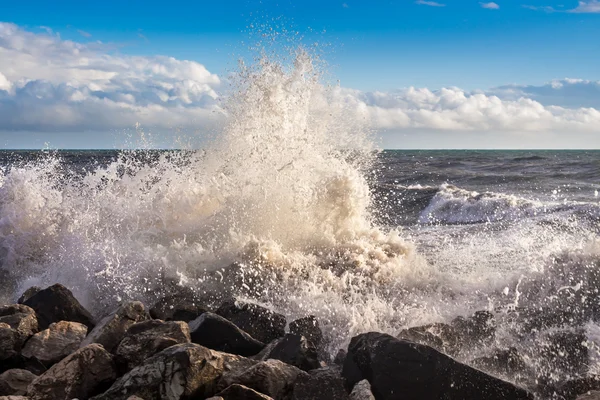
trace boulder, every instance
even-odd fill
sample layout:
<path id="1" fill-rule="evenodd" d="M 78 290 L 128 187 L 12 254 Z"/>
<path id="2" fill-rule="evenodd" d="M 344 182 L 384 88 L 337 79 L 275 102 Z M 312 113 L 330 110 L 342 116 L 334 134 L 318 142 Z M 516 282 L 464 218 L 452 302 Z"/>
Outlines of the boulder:
<path id="1" fill-rule="evenodd" d="M 542 346 L 541 355 L 547 362 L 549 369 L 548 373 L 559 372 L 570 374 L 586 374 L 589 362 L 588 357 L 588 342 L 585 332 L 581 330 L 576 331 L 566 330 L 551 333 L 547 338 L 547 342 Z"/>
<path id="2" fill-rule="evenodd" d="M 56 323 L 52 323 L 49 328 L 36 334 L 29 339 L 23 348 L 21 353 L 24 357 L 31 358 L 35 358 L 45 365 L 49 366 L 59 361 L 79 348 L 82 341 L 86 336 L 88 327 L 83 324 L 75 322 L 61 321 Z"/>
<path id="3" fill-rule="evenodd" d="M 360 381 L 355 385 L 350 394 L 349 400 L 376 400 L 371 390 L 371 386 L 368 380 L 364 380 Z"/>
<path id="4" fill-rule="evenodd" d="M 210 310 L 206 306 L 202 304 L 200 300 L 191 294 L 189 295 L 172 295 L 166 296 L 159 300 L 149 311 L 152 318 L 167 321 L 171 320 L 188 322 L 195 319 L 205 312 Z"/>
<path id="5" fill-rule="evenodd" d="M 92 343 L 98 343 L 104 346 L 107 351 L 114 352 L 127 331 L 131 326 L 139 322 L 150 319 L 149 315 L 146 311 L 143 303 L 136 301 L 129 301 L 122 305 L 116 310 L 101 320 L 81 343 L 81 348 Z"/>
<path id="6" fill-rule="evenodd" d="M 62 360 L 32 382 L 28 390 L 28 396 L 33 400 L 70 400 L 74 398 L 86 399 L 102 391 L 116 379 L 116 370 L 112 356 L 100 344 L 92 344 L 78 350 Z"/>
<path id="7" fill-rule="evenodd" d="M 315 369 L 306 374 L 300 375 L 297 380 L 293 388 L 292 400 L 350 400 L 344 386 L 344 380 L 341 375 L 341 371 L 339 367 L 324 367 L 326 368 Z"/>
<path id="8" fill-rule="evenodd" d="M 27 370 L 19 369 L 10 369 L 1 374 L 0 375 L 0 396 L 15 395 L 25 395 L 27 392 L 27 387 L 37 376 Z"/>
<path id="9" fill-rule="evenodd" d="M 495 375 L 501 375 L 507 377 L 513 377 L 516 375 L 524 373 L 527 371 L 528 367 L 523 357 L 518 352 L 516 348 L 513 347 L 506 350 L 497 350 L 492 355 L 475 359 L 470 364 L 475 368 L 486 371 Z"/>
<path id="10" fill-rule="evenodd" d="M 480 398 L 488 400 L 513 399 L 533 399 L 532 395 L 525 390 L 460 363 L 430 347 L 404 340 L 400 340 L 386 334 L 371 332 L 354 337 L 351 341 L 342 374 L 346 380 L 346 387 L 350 389 L 364 378 L 370 382 L 372 391 L 376 398 L 381 400 L 402 398 L 406 400 L 417 399 L 471 399 Z"/>
<path id="11" fill-rule="evenodd" d="M 242 385 L 237 384 L 233 384 L 216 395 L 225 400 L 273 400 L 273 398 L 258 392 L 253 389 L 247 387 Z"/>
<path id="12" fill-rule="evenodd" d="M 95 397 L 94 400 L 125 400 L 133 395 L 138 396 L 146 400 L 178 400 L 182 398 L 197 398 L 202 399 L 216 394 L 218 381 L 226 370 L 235 369 L 244 369 L 256 362 L 235 355 L 214 351 L 196 344 L 188 343 L 169 347 L 145 361 L 127 373 L 119 379 L 104 393 Z"/>
<path id="13" fill-rule="evenodd" d="M 461 342 L 458 334 L 452 326 L 442 323 L 434 323 L 427 325 L 409 328 L 404 330 L 399 333 L 398 338 L 409 340 L 414 342 L 432 347 L 441 352 L 449 355 L 454 356 L 460 351 L 460 344 Z"/>
<path id="14" fill-rule="evenodd" d="M 0 396 L 0 400 L 30 400 L 30 398 L 28 397 L 17 395 L 11 395 L 9 396 Z"/>
<path id="15" fill-rule="evenodd" d="M 600 400 L 600 391 L 590 391 L 577 397 L 576 400 Z"/>
<path id="16" fill-rule="evenodd" d="M 228 320 L 216 314 L 207 312 L 189 323 L 192 342 L 216 350 L 243 356 L 251 356 L 257 354 L 265 347 L 264 343 L 257 340 Z"/>
<path id="17" fill-rule="evenodd" d="M 292 394 L 294 384 L 299 377 L 308 375 L 307 373 L 293 366 L 284 363 L 278 360 L 271 359 L 259 362 L 247 368 L 236 368 L 224 373 L 219 383 L 219 388 L 225 388 L 234 384 L 238 384 L 246 386 L 275 399 L 283 399 Z"/>
<path id="18" fill-rule="evenodd" d="M 324 342 L 323 334 L 318 321 L 315 316 L 308 316 L 292 321 L 289 325 L 290 333 L 305 337 L 309 341 L 321 352 L 323 350 Z"/>
<path id="19" fill-rule="evenodd" d="M 304 337 L 293 334 L 286 334 L 285 336 L 272 342 L 254 358 L 259 360 L 276 359 L 297 367 L 306 371 L 322 367 L 319 361 L 317 349 Z"/>
<path id="20" fill-rule="evenodd" d="M 334 364 L 340 366 L 340 367 L 343 366 L 344 363 L 347 356 L 347 351 L 343 349 L 339 349 L 334 359 Z"/>
<path id="21" fill-rule="evenodd" d="M 15 357 L 18 356 L 21 349 L 22 343 L 22 338 L 16 330 L 6 323 L 0 322 L 0 362 L 3 364 L 7 362 Z M 0 364 L 1 369 L 3 365 Z"/>
<path id="22" fill-rule="evenodd" d="M 477 311 L 469 318 L 459 317 L 455 318 L 451 323 L 451 325 L 460 339 L 460 342 L 463 348 L 468 347 L 486 345 L 492 342 L 495 338 L 495 334 L 496 330 L 494 317 L 492 313 L 488 311 Z"/>
<path id="23" fill-rule="evenodd" d="M 28 306 L 35 310 L 38 321 L 38 328 L 42 330 L 48 328 L 51 323 L 63 321 L 79 322 L 85 325 L 91 330 L 94 326 L 94 322 L 91 315 L 79 302 L 67 288 L 60 284 L 56 284 L 45 289 L 39 291 L 23 302 L 23 304 Z"/>
<path id="24" fill-rule="evenodd" d="M 591 391 L 600 391 L 600 376 L 594 376 L 589 376 L 580 378 L 572 379 L 555 384 L 544 382 L 542 378 L 539 383 L 538 392 L 540 398 L 544 398 L 566 400 L 572 400 Z"/>
<path id="25" fill-rule="evenodd" d="M 248 333 L 256 339 L 264 343 L 268 343 L 280 337 L 284 336 L 285 332 L 286 320 L 285 316 L 274 312 L 264 307 L 254 304 L 234 300 L 232 299 L 226 301 L 217 309 L 216 313 L 232 322 L 237 326 Z"/>
<path id="26" fill-rule="evenodd" d="M 6 323 L 19 334 L 23 342 L 29 337 L 38 331 L 38 321 L 34 310 L 28 306 L 18 304 L 14 305 L 8 305 L 0 307 L 0 323 Z"/>
<path id="27" fill-rule="evenodd" d="M 23 293 L 19 298 L 17 302 L 18 304 L 22 304 L 35 294 L 41 290 L 43 290 L 41 288 L 36 286 L 32 286 Z"/>
<path id="28" fill-rule="evenodd" d="M 117 360 L 119 364 L 123 366 L 125 370 L 129 370 L 143 363 L 144 360 L 169 347 L 177 344 L 190 343 L 191 340 L 189 327 L 187 323 L 179 321 L 173 321 L 149 320 L 132 325 L 119 345 L 116 350 Z"/>

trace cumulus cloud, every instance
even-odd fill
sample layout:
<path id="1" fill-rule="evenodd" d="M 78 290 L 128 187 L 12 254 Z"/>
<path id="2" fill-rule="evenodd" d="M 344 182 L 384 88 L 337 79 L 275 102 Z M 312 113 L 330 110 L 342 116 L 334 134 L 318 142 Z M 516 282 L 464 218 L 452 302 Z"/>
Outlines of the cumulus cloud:
<path id="1" fill-rule="evenodd" d="M 600 109 L 600 81 L 594 81 L 578 79 L 566 79 L 552 81 L 543 85 L 508 85 L 495 88 L 486 92 L 495 95 L 507 100 L 515 100 L 522 97 L 533 99 L 545 105 L 551 105 L 572 108 L 586 107 L 591 108 Z"/>
<path id="2" fill-rule="evenodd" d="M 500 7 L 497 3 L 493 2 L 489 2 L 485 3 L 484 2 L 480 2 L 481 7 L 487 9 L 491 9 L 496 10 L 500 8 Z"/>
<path id="3" fill-rule="evenodd" d="M 0 23 L 0 118 L 3 130 L 58 131 L 104 130 L 116 128 L 132 127 L 138 122 L 144 125 L 165 129 L 210 123 L 221 111 L 217 101 L 217 91 L 220 81 L 218 76 L 209 72 L 204 66 L 196 62 L 161 56 L 145 57 L 110 54 L 102 44 L 82 44 L 65 40 L 54 34 L 36 34 L 9 23 Z"/>
<path id="4" fill-rule="evenodd" d="M 569 11 L 569 12 L 576 13 L 600 13 L 600 1 L 598 0 L 593 0 L 589 1 L 579 1 L 578 6 L 574 9 Z"/>
<path id="5" fill-rule="evenodd" d="M 414 4 L 423 5 L 435 7 L 445 7 L 445 4 L 439 3 L 435 1 L 421 0 L 417 0 Z"/>

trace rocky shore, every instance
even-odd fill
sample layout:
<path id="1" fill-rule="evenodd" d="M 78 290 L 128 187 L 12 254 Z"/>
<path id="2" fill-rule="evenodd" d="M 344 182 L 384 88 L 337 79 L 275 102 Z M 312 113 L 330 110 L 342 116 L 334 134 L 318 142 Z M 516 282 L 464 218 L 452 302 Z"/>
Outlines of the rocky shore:
<path id="1" fill-rule="evenodd" d="M 518 381 L 519 372 L 528 367 L 516 349 L 499 350 L 493 356 L 476 359 L 466 365 L 453 358 L 464 346 L 474 346 L 492 340 L 494 333 L 493 315 L 483 311 L 447 324 L 434 324 L 407 329 L 395 337 L 374 331 L 353 337 L 347 349 L 340 349 L 336 355 L 329 354 L 318 320 L 310 315 L 291 322 L 282 315 L 257 305 L 232 299 L 215 304 L 190 295 L 174 295 L 163 298 L 156 304 L 146 305 L 138 301 L 127 301 L 97 322 L 64 285 L 56 284 L 45 289 L 31 288 L 22 295 L 17 304 L 0 306 L 0 400 L 83 400 L 226 399 L 340 400 L 443 399 L 600 399 L 600 378 L 580 373 L 588 353 L 580 346 L 583 341 L 573 332 L 558 332 L 552 342 L 539 352 L 552 364 L 573 372 L 573 379 L 549 383 L 544 376 L 531 381 Z"/>

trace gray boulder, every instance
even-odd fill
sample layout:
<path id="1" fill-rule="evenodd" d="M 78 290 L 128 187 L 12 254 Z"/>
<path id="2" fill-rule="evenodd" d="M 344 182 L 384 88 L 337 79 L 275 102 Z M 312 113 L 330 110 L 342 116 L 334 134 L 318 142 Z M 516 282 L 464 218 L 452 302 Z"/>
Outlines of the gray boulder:
<path id="1" fill-rule="evenodd" d="M 352 390 L 349 397 L 349 400 L 376 400 L 371 390 L 371 386 L 369 382 L 365 379 L 357 383 Z"/>
<path id="2" fill-rule="evenodd" d="M 27 387 L 37 376 L 27 370 L 19 369 L 10 369 L 1 374 L 0 375 L 0 396 L 15 395 L 25 395 L 27 392 Z"/>
<path id="3" fill-rule="evenodd" d="M 86 336 L 88 327 L 83 324 L 75 322 L 61 321 L 56 323 L 52 323 L 49 328 L 34 335 L 29 339 L 23 348 L 21 353 L 24 357 L 31 358 L 35 358 L 45 365 L 49 366 L 59 361 L 78 349 L 82 341 Z"/>
<path id="4" fill-rule="evenodd" d="M 339 367 L 326 367 L 324 368 L 311 370 L 308 374 L 299 376 L 294 385 L 293 391 L 292 400 L 350 400 L 344 386 L 344 380 L 341 375 L 341 371 Z"/>
<path id="5" fill-rule="evenodd" d="M 305 371 L 316 369 L 321 367 L 319 360 L 317 349 L 304 337 L 293 334 L 287 334 L 271 343 L 253 359 L 259 360 L 276 359 L 297 367 Z"/>

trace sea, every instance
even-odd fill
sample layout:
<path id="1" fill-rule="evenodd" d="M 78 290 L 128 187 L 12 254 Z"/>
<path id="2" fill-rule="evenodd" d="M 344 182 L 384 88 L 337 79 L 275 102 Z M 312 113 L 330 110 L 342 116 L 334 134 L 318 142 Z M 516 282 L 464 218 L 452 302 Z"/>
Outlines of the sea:
<path id="1" fill-rule="evenodd" d="M 199 150 L 0 150 L 0 302 L 14 302 L 28 286 L 45 286 L 59 282 L 70 288 L 83 305 L 99 318 L 125 300 L 138 299 L 150 304 L 177 290 L 226 295 L 262 305 L 285 315 L 288 321 L 314 314 L 322 327 L 330 354 L 334 354 L 360 332 L 378 331 L 396 335 L 407 328 L 451 321 L 484 310 L 494 315 L 496 332 L 494 342 L 462 349 L 455 357 L 464 362 L 512 348 L 522 355 L 530 372 L 521 377 L 503 376 L 533 387 L 541 375 L 560 381 L 576 373 L 541 356 L 550 336 L 559 330 L 583 334 L 589 362 L 584 373 L 600 373 L 600 323 L 596 322 L 600 285 L 600 151 L 508 150 L 380 150 L 362 114 L 337 101 L 337 89 L 321 84 L 318 70 L 308 55 L 299 51 L 291 68 L 269 59 L 241 75 L 244 81 L 227 111 L 233 116 L 221 134 Z M 566 314 L 566 320 L 541 328 L 525 327 L 514 315 L 523 309 Z"/>

